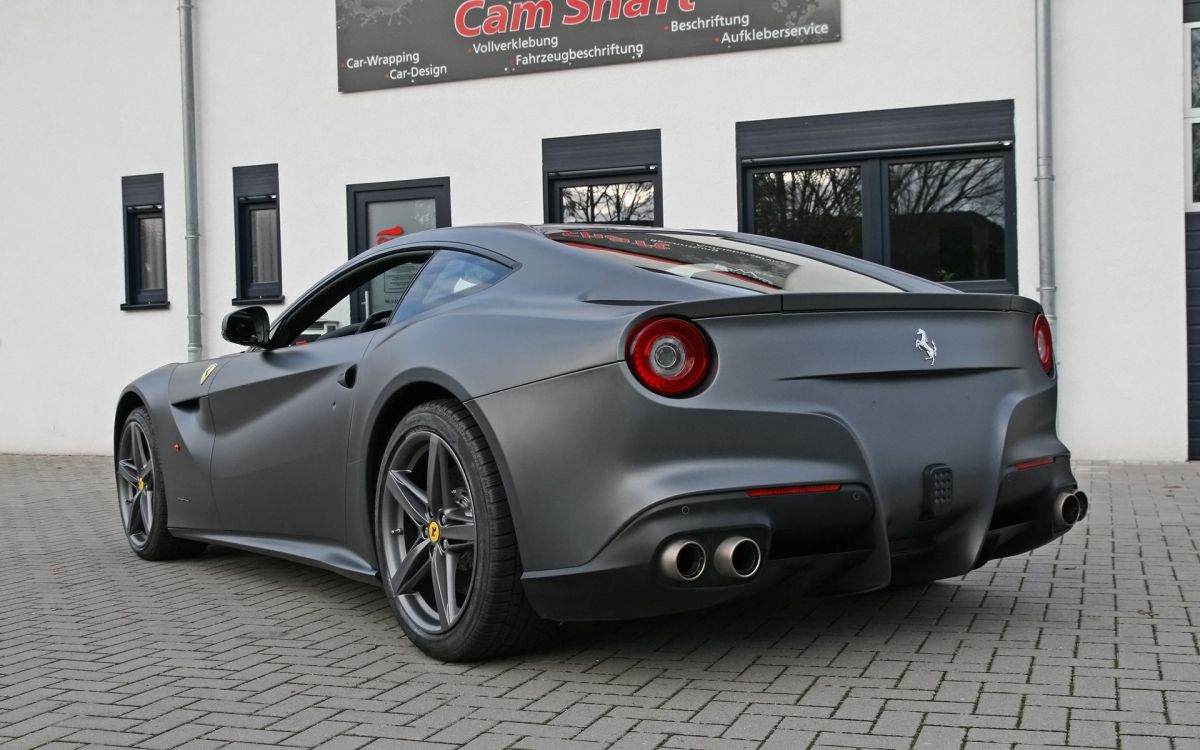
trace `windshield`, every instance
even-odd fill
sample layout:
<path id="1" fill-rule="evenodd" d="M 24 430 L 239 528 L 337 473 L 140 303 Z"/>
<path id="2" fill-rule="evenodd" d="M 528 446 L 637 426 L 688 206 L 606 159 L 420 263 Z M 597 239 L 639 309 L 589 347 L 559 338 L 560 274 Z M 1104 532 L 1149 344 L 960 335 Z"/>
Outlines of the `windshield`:
<path id="1" fill-rule="evenodd" d="M 741 241 L 707 235 L 676 232 L 631 231 L 615 227 L 611 229 L 548 229 L 544 231 L 549 238 L 567 246 L 607 255 L 646 270 L 728 285 L 761 293 L 788 292 L 828 293 L 866 292 L 900 292 L 897 287 L 864 274 L 822 261 Z"/>

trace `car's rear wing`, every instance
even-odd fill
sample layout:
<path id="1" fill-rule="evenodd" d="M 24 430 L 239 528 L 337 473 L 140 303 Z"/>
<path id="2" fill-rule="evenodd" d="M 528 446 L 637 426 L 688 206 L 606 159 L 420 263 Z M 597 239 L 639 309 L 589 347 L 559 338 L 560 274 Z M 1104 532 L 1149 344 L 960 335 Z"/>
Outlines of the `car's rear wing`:
<path id="1" fill-rule="evenodd" d="M 653 309 L 654 315 L 675 315 L 696 319 L 736 315 L 805 312 L 902 311 L 950 311 L 959 310 L 1008 312 L 1013 311 L 1035 315 L 1042 312 L 1041 306 L 1033 300 L 1017 295 L 970 293 L 786 293 L 724 298 L 668 304 Z"/>

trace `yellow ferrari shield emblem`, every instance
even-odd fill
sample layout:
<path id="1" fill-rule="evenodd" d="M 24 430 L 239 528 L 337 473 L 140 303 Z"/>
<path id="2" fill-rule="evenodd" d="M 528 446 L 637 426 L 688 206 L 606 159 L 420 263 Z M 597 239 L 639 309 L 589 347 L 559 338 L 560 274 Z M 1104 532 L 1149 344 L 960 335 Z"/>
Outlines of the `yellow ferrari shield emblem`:
<path id="1" fill-rule="evenodd" d="M 200 380 L 200 384 L 203 385 L 216 368 L 218 364 L 212 363 L 204 370 L 201 376 Z"/>
<path id="2" fill-rule="evenodd" d="M 440 525 L 435 521 L 430 521 L 428 528 L 428 537 L 431 543 L 436 544 L 440 539 Z"/>

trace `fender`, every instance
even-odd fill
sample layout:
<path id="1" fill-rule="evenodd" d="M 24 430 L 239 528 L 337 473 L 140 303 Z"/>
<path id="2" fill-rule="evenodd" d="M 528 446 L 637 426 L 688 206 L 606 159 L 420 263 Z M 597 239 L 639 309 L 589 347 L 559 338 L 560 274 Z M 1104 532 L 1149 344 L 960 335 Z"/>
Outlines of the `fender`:
<path id="1" fill-rule="evenodd" d="M 220 528 L 220 520 L 212 497 L 209 469 L 213 444 L 212 419 L 203 396 L 211 384 L 210 377 L 200 384 L 203 373 L 213 362 L 205 361 L 185 364 L 175 363 L 161 367 L 142 376 L 125 388 L 120 397 L 114 425 L 114 453 L 126 417 L 140 402 L 146 406 L 154 429 L 163 484 L 162 490 L 166 495 L 168 525 L 173 528 Z"/>

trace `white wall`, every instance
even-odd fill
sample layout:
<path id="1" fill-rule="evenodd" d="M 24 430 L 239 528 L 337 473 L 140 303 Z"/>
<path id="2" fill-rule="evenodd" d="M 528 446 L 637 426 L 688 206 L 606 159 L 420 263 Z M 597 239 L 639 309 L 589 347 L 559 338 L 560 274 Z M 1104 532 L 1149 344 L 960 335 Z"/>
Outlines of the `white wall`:
<path id="1" fill-rule="evenodd" d="M 1184 264 L 1184 156 L 1181 151 L 1183 62 L 1181 3 L 1170 0 L 1137 3 L 1137 33 L 1129 33 L 1129 4 L 1116 0 L 1055 0 L 1054 68 L 1056 179 L 1057 274 L 1059 290 L 1060 432 L 1077 456 L 1134 460 L 1185 460 L 1187 451 L 1186 320 Z M 1036 284 L 1021 291 L 1036 296 Z"/>
<path id="2" fill-rule="evenodd" d="M 668 225 L 734 228 L 737 223 L 734 123 L 745 120 L 1002 99 L 1015 99 L 1020 292 L 1037 297 L 1034 3 L 1005 0 L 843 0 L 843 41 L 838 43 L 351 94 L 337 93 L 333 3 L 278 0 L 197 0 L 196 21 L 205 344 L 210 355 L 233 350 L 220 340 L 219 323 L 235 292 L 232 167 L 279 163 L 284 293 L 291 300 L 346 256 L 346 184 L 450 175 L 454 223 L 542 220 L 541 138 L 651 128 L 662 130 L 664 217 Z M 0 319 L 24 322 L 0 331 L 0 452 L 107 452 L 110 414 L 121 385 L 158 363 L 187 356 L 176 4 L 6 1 L 0 8 L 0 96 L 9 115 L 0 120 L 0 208 L 3 213 Z M 1064 435 L 1078 454 L 1091 457 L 1185 457 L 1181 172 L 1179 164 L 1179 1 L 1146 0 L 1135 36 L 1116 1 L 1059 0 L 1059 167 Z M 163 312 L 119 312 L 123 296 L 120 176 L 165 172 L 171 310 Z M 1136 398 L 1149 366 L 1110 341 L 1137 341 L 1147 333 L 1143 321 L 1154 321 L 1156 403 Z M 1132 287 L 1142 306 L 1124 317 L 1112 310 Z M 49 45 L 60 51 L 88 49 L 88 57 L 45 54 Z M 30 278 L 55 280 L 49 288 L 28 284 Z M 1097 327 L 1094 316 L 1116 318 Z"/>
<path id="3" fill-rule="evenodd" d="M 49 3 L 21 0 L 0 5 L 0 322 L 0 452 L 110 452 L 112 415 L 122 383 L 161 363 L 186 356 L 185 289 L 177 16 L 173 3 L 100 3 L 83 0 Z M 124 301 L 122 175 L 164 172 L 169 286 L 173 303 L 169 311 L 125 313 L 118 309 Z"/>

